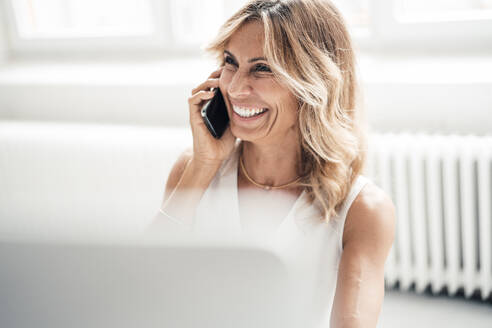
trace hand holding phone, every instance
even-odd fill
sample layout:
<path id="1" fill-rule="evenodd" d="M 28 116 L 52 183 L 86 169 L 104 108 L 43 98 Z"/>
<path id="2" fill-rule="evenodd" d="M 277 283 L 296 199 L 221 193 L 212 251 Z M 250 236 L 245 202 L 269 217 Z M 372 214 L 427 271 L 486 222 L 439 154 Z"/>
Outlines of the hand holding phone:
<path id="1" fill-rule="evenodd" d="M 190 123 L 193 137 L 193 157 L 194 161 L 212 167 L 217 165 L 227 159 L 235 148 L 236 138 L 232 133 L 229 122 L 225 100 L 221 93 L 219 95 L 219 82 L 223 66 L 216 70 L 202 83 L 192 90 L 192 95 L 188 99 L 190 119 Z M 202 117 L 202 109 L 204 114 Z"/>

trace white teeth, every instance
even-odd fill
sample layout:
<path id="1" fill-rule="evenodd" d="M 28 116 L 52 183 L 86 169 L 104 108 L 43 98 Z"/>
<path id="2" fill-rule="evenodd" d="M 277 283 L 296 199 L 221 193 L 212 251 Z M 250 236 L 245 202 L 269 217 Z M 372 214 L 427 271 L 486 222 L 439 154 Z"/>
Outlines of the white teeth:
<path id="1" fill-rule="evenodd" d="M 233 109 L 239 116 L 244 117 L 250 117 L 263 112 L 267 110 L 264 108 L 248 108 L 236 106 L 233 106 Z"/>

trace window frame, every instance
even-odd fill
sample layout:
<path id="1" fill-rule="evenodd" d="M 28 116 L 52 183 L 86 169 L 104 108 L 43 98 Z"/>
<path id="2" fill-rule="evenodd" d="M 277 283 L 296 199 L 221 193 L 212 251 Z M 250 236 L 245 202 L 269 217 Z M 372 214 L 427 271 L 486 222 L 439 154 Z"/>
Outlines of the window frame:
<path id="1" fill-rule="evenodd" d="M 5 17 L 5 28 L 7 36 L 9 52 L 12 57 L 17 57 L 43 55 L 47 56 L 68 55 L 87 55 L 100 53 L 102 51 L 110 55 L 119 54 L 129 52 L 150 51 L 155 50 L 164 49 L 163 45 L 170 44 L 171 40 L 169 21 L 165 16 L 167 9 L 167 1 L 149 0 L 153 22 L 153 31 L 150 35 L 116 36 L 84 37 L 70 38 L 58 37 L 42 39 L 24 39 L 19 35 L 19 31 L 15 17 L 12 0 L 3 0 L 3 6 Z"/>
<path id="2" fill-rule="evenodd" d="M 492 17 L 485 19 L 439 20 L 407 20 L 399 19 L 397 13 L 397 0 L 369 0 L 371 20 L 368 36 L 363 38 L 353 38 L 359 43 L 363 49 L 377 51 L 392 49 L 397 52 L 401 50 L 407 51 L 411 49 L 415 52 L 451 51 L 455 53 L 492 50 Z"/>
<path id="3" fill-rule="evenodd" d="M 403 51 L 421 52 L 446 51 L 454 53 L 492 50 L 492 19 L 449 21 L 399 21 L 396 14 L 397 0 L 369 0 L 369 7 L 371 19 L 367 31 L 362 33 L 352 33 L 355 44 L 363 51 L 378 53 L 387 53 Z M 13 11 L 12 0 L 0 0 L 3 5 L 5 20 L 4 29 L 7 35 L 7 50 L 10 58 L 43 56 L 48 58 L 60 56 L 74 57 L 92 55 L 100 57 L 102 53 L 111 57 L 120 57 L 126 54 L 155 55 L 159 56 L 166 55 L 172 56 L 188 54 L 197 56 L 201 51 L 199 45 L 192 45 L 180 44 L 173 36 L 170 15 L 170 1 L 148 0 L 151 6 L 154 23 L 154 33 L 148 36 L 121 36 L 70 38 L 36 39 L 27 40 L 20 37 L 18 31 Z M 243 0 L 224 1 L 226 6 L 238 6 Z"/>

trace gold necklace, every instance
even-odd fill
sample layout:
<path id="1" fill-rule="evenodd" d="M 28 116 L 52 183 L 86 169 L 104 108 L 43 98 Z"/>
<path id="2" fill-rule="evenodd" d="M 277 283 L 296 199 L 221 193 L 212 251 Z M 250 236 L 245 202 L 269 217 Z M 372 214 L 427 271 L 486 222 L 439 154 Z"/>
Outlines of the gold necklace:
<path id="1" fill-rule="evenodd" d="M 240 157 L 240 164 L 242 171 L 248 180 L 255 185 L 266 190 L 279 189 L 284 188 L 298 182 L 300 179 L 301 181 L 302 176 L 300 176 L 296 179 L 295 180 L 283 185 L 277 186 L 264 185 L 256 182 L 250 177 L 249 176 L 244 166 L 243 159 L 241 155 Z"/>

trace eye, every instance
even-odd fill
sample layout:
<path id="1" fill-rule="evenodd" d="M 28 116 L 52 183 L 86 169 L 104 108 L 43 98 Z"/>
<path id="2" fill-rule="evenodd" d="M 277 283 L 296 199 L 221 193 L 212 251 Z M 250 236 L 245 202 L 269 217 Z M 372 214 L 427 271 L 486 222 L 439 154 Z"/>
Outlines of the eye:
<path id="1" fill-rule="evenodd" d="M 226 56 L 225 59 L 225 63 L 230 64 L 236 66 L 237 66 L 235 62 L 230 56 Z"/>
<path id="2" fill-rule="evenodd" d="M 259 64 L 255 66 L 255 71 L 262 72 L 271 72 L 270 68 L 267 66 L 263 64 Z"/>

